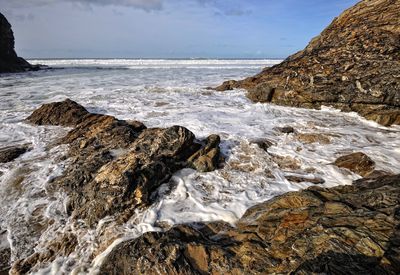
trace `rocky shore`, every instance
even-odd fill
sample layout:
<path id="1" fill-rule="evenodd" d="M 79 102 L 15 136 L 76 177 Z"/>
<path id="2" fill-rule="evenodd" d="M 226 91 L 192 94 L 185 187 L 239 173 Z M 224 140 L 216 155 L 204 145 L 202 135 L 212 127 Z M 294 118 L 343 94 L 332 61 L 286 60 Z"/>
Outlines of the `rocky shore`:
<path id="1" fill-rule="evenodd" d="M 248 96 L 251 101 L 307 108 L 319 108 L 323 105 L 334 107 L 346 112 L 353 111 L 368 119 L 373 120 L 383 125 L 400 124 L 400 2 L 396 0 L 363 0 L 337 17 L 319 36 L 313 39 L 305 49 L 289 57 L 280 64 L 264 70 L 257 75 L 238 81 L 227 81 L 215 89 L 221 91 L 242 88 L 248 90 Z"/>
<path id="2" fill-rule="evenodd" d="M 14 49 L 15 45 L 14 35 L 10 24 L 3 14 L 0 13 L 0 73 L 11 73 L 27 71 L 32 70 L 37 70 L 41 67 L 30 65 L 27 61 L 20 57 L 18 57 Z"/>
<path id="3" fill-rule="evenodd" d="M 400 208 L 400 175 L 392 175 L 375 169 L 375 162 L 363 153 L 354 153 L 337 158 L 334 164 L 365 177 L 347 186 L 340 186 L 329 189 L 318 187 L 319 181 L 312 181 L 316 186 L 297 192 L 290 192 L 250 208 L 234 226 L 223 222 L 184 224 L 175 226 L 163 232 L 151 232 L 134 239 L 121 242 L 108 253 L 97 268 L 100 274 L 236 274 L 364 274 L 397 274 L 400 270 L 399 214 Z M 168 182 L 173 173 L 183 168 L 191 168 L 206 172 L 218 169 L 224 160 L 219 149 L 220 137 L 212 134 L 206 140 L 199 140 L 186 128 L 179 126 L 167 128 L 148 128 L 141 122 L 120 120 L 112 116 L 91 113 L 74 101 L 68 100 L 42 105 L 27 118 L 27 122 L 38 125 L 58 125 L 72 128 L 66 135 L 50 145 L 69 144 L 68 165 L 63 174 L 50 182 L 48 188 L 49 196 L 53 192 L 62 191 L 68 195 L 67 212 L 71 219 L 84 222 L 89 228 L 98 228 L 100 220 L 107 216 L 115 217 L 115 223 L 124 223 L 134 214 L 135 210 L 148 207 L 163 194 L 157 191 L 161 185 Z M 24 274 L 38 270 L 60 257 L 68 256 L 76 250 L 79 242 L 75 234 L 64 233 L 47 243 L 45 248 L 13 263 L 9 274 Z M 9 248 L 0 250 L 2 270 L 8 270 Z M 265 141 L 256 143 L 266 151 L 271 144 Z M 294 133 L 295 129 L 288 127 L 278 129 L 283 133 Z M 25 152 L 11 148 L 16 157 Z M 3 150 L 4 155 L 8 156 L 7 150 Z M 111 244 L 109 240 L 104 249 Z"/>

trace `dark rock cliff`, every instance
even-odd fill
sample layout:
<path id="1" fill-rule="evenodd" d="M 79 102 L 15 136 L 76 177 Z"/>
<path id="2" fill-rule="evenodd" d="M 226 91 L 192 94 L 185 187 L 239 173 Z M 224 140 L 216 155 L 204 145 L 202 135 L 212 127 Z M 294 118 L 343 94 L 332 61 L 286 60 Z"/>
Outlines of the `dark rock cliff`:
<path id="1" fill-rule="evenodd" d="M 258 75 L 239 81 L 227 81 L 216 90 L 229 90 L 235 88 L 243 88 L 248 90 L 248 97 L 255 102 L 270 102 L 281 105 L 311 108 L 318 108 L 322 105 L 332 106 L 345 111 L 354 111 L 367 118 L 384 125 L 400 124 L 400 0 L 364 0 L 344 12 L 338 17 L 317 37 L 313 39 L 305 49 L 291 56 L 280 64 L 264 70 Z"/>
<path id="2" fill-rule="evenodd" d="M 4 15 L 0 13 L 0 73 L 20 72 L 33 69 L 36 67 L 31 66 L 27 61 L 22 58 L 17 56 L 14 48 L 15 44 L 13 32 L 10 24 L 7 20 Z"/>

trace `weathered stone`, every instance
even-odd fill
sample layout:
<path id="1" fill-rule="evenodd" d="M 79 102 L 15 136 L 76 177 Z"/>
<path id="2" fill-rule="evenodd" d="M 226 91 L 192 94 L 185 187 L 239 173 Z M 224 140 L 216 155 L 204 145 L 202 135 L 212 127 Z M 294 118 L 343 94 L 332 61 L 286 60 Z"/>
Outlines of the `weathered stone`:
<path id="1" fill-rule="evenodd" d="M 0 13 L 0 73 L 8 73 L 25 71 L 39 68 L 31 65 L 25 60 L 17 55 L 14 48 L 15 44 L 13 31 L 12 31 L 10 23 L 7 20 L 4 15 Z"/>
<path id="2" fill-rule="evenodd" d="M 375 167 L 375 163 L 373 160 L 363 153 L 360 152 L 354 153 L 340 157 L 333 163 L 337 166 L 341 168 L 345 168 L 349 170 L 362 176 L 367 176 L 372 172 L 373 172 Z"/>
<path id="3" fill-rule="evenodd" d="M 210 135 L 207 139 L 204 146 L 194 154 L 188 159 L 189 165 L 195 169 L 201 172 L 208 172 L 213 171 L 217 169 L 220 161 L 220 151 L 219 147 L 220 141 L 220 137 L 217 135 Z"/>
<path id="4" fill-rule="evenodd" d="M 179 225 L 164 233 L 156 232 L 147 233 L 136 239 L 123 242 L 115 247 L 100 266 L 100 274 L 284 274 L 398 274 L 400 270 L 399 214 L 400 196 L 400 175 L 357 181 L 351 186 L 341 186 L 330 189 L 315 187 L 302 191 L 288 193 L 249 209 L 234 228 L 222 222 L 188 225 Z"/>
<path id="5" fill-rule="evenodd" d="M 281 105 L 319 109 L 321 105 L 330 106 L 346 111 L 354 111 L 368 119 L 374 120 L 383 125 L 400 124 L 400 83 L 399 79 L 400 71 L 400 4 L 399 0 L 363 0 L 337 17 L 319 36 L 313 39 L 305 49 L 289 57 L 280 64 L 264 70 L 256 76 L 239 81 L 230 81 L 218 86 L 218 90 L 230 90 L 236 88 L 243 88 L 248 90 L 248 97 L 255 102 L 269 102 Z"/>
<path id="6" fill-rule="evenodd" d="M 284 177 L 289 181 L 299 183 L 303 182 L 307 182 L 315 184 L 321 184 L 325 183 L 325 180 L 321 178 L 315 177 L 307 177 L 301 176 L 289 175 Z"/>
<path id="7" fill-rule="evenodd" d="M 273 142 L 267 139 L 257 139 L 259 140 L 254 140 L 252 143 L 256 144 L 262 149 L 267 152 L 268 152 L 268 148 L 269 148 L 274 145 L 276 145 Z"/>
<path id="8" fill-rule="evenodd" d="M 283 127 L 279 127 L 275 129 L 282 133 L 288 134 L 296 132 L 295 131 L 295 129 L 293 127 L 289 126 L 285 126 Z"/>
<path id="9" fill-rule="evenodd" d="M 298 133 L 296 136 L 296 137 L 300 142 L 308 144 L 316 143 L 325 144 L 329 144 L 331 143 L 331 139 L 326 135 L 321 133 Z"/>
<path id="10" fill-rule="evenodd" d="M 75 126 L 86 119 L 90 114 L 84 107 L 73 101 L 69 99 L 67 99 L 61 102 L 56 102 L 43 105 L 32 113 L 27 119 L 31 123 L 39 125 L 50 125 L 71 126 Z"/>
<path id="11" fill-rule="evenodd" d="M 0 163 L 5 163 L 10 162 L 14 160 L 31 149 L 29 145 L 23 145 L 19 146 L 13 146 L 2 148 L 0 148 Z"/>

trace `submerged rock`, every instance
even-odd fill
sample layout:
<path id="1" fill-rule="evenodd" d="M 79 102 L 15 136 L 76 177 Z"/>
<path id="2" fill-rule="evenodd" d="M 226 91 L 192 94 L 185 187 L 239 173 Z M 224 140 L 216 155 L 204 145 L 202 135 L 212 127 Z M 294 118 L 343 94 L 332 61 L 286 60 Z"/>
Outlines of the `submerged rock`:
<path id="1" fill-rule="evenodd" d="M 10 24 L 7 20 L 4 15 L 0 13 L 0 73 L 7 73 L 20 72 L 22 71 L 38 69 L 38 67 L 30 65 L 27 61 L 22 58 L 17 56 L 14 47 L 15 46 L 14 35 Z"/>
<path id="2" fill-rule="evenodd" d="M 318 108 L 322 105 L 332 106 L 345 111 L 354 111 L 367 118 L 375 121 L 383 125 L 400 124 L 400 83 L 399 79 L 400 71 L 400 2 L 396 0 L 363 0 L 337 17 L 319 36 L 313 39 L 305 49 L 289 57 L 280 64 L 263 70 L 260 74 L 240 81 L 229 81 L 219 86 L 216 90 L 230 90 L 236 88 L 243 88 L 248 90 L 248 97 L 255 102 L 269 102 L 281 105 L 310 108 Z"/>
<path id="3" fill-rule="evenodd" d="M 19 146 L 13 146 L 2 148 L 0 148 L 0 163 L 5 163 L 10 162 L 14 160 L 28 151 L 31 150 L 30 146 L 28 145 L 23 145 Z"/>
<path id="4" fill-rule="evenodd" d="M 363 153 L 359 152 L 356 152 L 351 154 L 339 157 L 334 163 L 337 166 L 341 168 L 345 168 L 349 170 L 362 176 L 367 176 L 374 171 L 375 166 L 375 162 L 369 157 Z"/>
<path id="5" fill-rule="evenodd" d="M 399 235 L 400 175 L 355 181 L 352 186 L 341 186 L 330 189 L 315 187 L 302 191 L 288 193 L 249 209 L 234 227 L 222 222 L 186 225 L 179 225 L 166 232 L 155 232 L 147 233 L 136 239 L 123 242 L 115 247 L 100 266 L 100 274 L 288 274 L 396 274 L 400 273 Z"/>

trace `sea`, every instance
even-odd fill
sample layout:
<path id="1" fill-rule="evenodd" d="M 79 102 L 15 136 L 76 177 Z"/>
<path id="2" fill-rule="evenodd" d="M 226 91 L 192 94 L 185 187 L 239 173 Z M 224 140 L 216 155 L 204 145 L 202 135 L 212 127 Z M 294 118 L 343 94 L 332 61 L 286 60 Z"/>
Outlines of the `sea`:
<path id="1" fill-rule="evenodd" d="M 42 71 L 0 75 L 0 148 L 29 143 L 33 149 L 12 162 L 0 165 L 0 248 L 11 247 L 11 262 L 28 257 L 34 253 L 44 251 L 50 241 L 64 234 L 72 234 L 78 237 L 78 244 L 74 252 L 67 256 L 58 256 L 53 261 L 40 264 L 36 274 L 96 274 L 104 258 L 120 242 L 138 237 L 147 231 L 161 231 L 177 224 L 197 222 L 225 221 L 234 225 L 248 208 L 281 194 L 313 186 L 312 179 L 324 179 L 323 188 L 349 184 L 361 176 L 332 165 L 337 157 L 354 152 L 364 152 L 376 162 L 376 169 L 392 173 L 400 173 L 400 126 L 385 127 L 361 117 L 355 113 L 345 113 L 329 107 L 313 110 L 278 106 L 270 104 L 252 103 L 242 90 L 219 92 L 208 89 L 231 79 L 241 79 L 261 72 L 263 68 L 278 64 L 282 60 L 270 59 L 40 59 L 28 61 L 51 67 Z M 169 182 L 159 187 L 160 199 L 148 208 L 137 212 L 124 224 L 118 226 L 110 216 L 100 221 L 96 228 L 89 228 L 81 221 L 72 220 L 66 213 L 67 195 L 60 190 L 56 195 L 47 192 L 49 181 L 62 174 L 68 164 L 66 157 L 67 145 L 54 146 L 54 141 L 66 134 L 69 129 L 64 127 L 31 125 L 24 119 L 42 104 L 67 99 L 75 100 L 92 112 L 111 115 L 121 119 L 142 121 L 147 127 L 166 127 L 177 125 L 185 126 L 200 139 L 216 133 L 222 138 L 221 149 L 226 161 L 223 168 L 207 174 L 188 169 L 177 171 Z M 329 142 L 309 142 L 299 139 L 299 134 L 321 136 Z M 254 142 L 268 139 L 272 144 L 267 153 Z M 285 134 L 277 129 L 286 126 L 293 127 L 297 133 Z M 287 176 L 304 177 L 302 182 L 289 182 Z"/>

